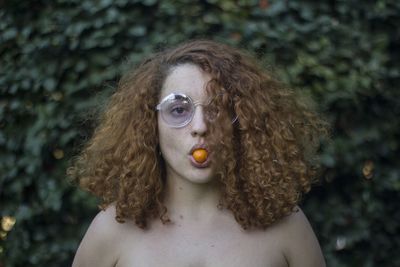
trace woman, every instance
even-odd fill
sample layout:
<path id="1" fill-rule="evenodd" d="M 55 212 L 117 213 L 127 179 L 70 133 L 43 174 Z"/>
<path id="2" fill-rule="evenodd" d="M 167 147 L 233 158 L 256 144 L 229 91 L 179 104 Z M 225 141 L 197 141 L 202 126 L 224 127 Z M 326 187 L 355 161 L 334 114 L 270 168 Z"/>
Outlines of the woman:
<path id="1" fill-rule="evenodd" d="M 69 173 L 84 188 L 102 199 L 102 209 L 91 224 L 76 253 L 73 266 L 272 266 L 326 266 L 317 240 L 306 218 L 298 206 L 301 194 L 308 191 L 316 176 L 314 153 L 318 146 L 318 139 L 326 133 L 326 125 L 318 116 L 296 98 L 293 92 L 284 87 L 267 73 L 248 55 L 231 47 L 211 41 L 192 41 L 154 55 L 123 77 L 105 112 L 93 136 Z"/>

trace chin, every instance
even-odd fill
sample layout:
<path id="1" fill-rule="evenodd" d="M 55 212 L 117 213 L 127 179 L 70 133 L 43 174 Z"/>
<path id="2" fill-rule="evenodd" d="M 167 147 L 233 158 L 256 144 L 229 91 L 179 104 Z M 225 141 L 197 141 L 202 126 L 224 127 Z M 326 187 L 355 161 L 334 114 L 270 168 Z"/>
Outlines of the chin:
<path id="1" fill-rule="evenodd" d="M 186 177 L 187 180 L 197 184 L 204 184 L 212 182 L 214 180 L 214 176 L 212 170 L 209 168 L 205 169 L 202 169 L 196 170 L 191 173 L 187 176 Z"/>
<path id="2" fill-rule="evenodd" d="M 216 179 L 214 179 L 214 172 L 212 166 L 211 166 L 204 168 L 197 168 L 186 162 L 180 164 L 176 162 L 175 161 L 175 165 L 171 165 L 167 163 L 167 173 L 169 173 L 172 175 L 179 177 L 182 179 L 194 184 L 206 184 L 211 182 Z"/>

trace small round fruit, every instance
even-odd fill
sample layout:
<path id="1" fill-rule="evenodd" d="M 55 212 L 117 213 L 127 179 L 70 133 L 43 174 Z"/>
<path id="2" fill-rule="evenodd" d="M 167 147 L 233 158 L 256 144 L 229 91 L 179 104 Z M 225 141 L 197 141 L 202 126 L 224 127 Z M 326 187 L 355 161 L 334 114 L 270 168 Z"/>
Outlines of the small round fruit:
<path id="1" fill-rule="evenodd" d="M 193 151 L 192 155 L 195 161 L 199 163 L 201 163 L 205 162 L 208 156 L 208 154 L 207 150 L 200 148 L 202 149 L 197 149 Z"/>

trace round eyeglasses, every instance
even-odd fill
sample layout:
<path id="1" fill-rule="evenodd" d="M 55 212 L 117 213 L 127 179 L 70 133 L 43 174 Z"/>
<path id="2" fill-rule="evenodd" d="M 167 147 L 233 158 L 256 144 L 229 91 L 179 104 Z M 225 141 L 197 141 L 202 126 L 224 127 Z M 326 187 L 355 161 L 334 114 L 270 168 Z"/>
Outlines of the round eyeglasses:
<path id="1" fill-rule="evenodd" d="M 172 128 L 180 128 L 185 126 L 191 122 L 194 116 L 195 108 L 199 105 L 205 106 L 204 113 L 205 119 L 211 122 L 216 120 L 220 115 L 221 111 L 217 108 L 212 108 L 210 104 L 214 101 L 216 97 L 210 99 L 205 103 L 195 102 L 188 96 L 184 94 L 171 93 L 161 100 L 161 102 L 156 106 L 156 110 L 161 112 L 161 116 L 164 121 Z M 233 124 L 237 120 L 237 116 L 235 116 L 231 120 Z"/>

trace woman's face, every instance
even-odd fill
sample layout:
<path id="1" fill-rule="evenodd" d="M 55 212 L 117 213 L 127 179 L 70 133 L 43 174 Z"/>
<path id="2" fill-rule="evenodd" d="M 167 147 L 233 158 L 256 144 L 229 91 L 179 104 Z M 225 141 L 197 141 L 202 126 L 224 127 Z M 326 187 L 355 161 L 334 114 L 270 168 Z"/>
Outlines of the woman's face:
<path id="1" fill-rule="evenodd" d="M 209 75 L 193 64 L 184 64 L 173 68 L 171 72 L 167 77 L 163 85 L 160 97 L 160 101 L 173 94 L 178 95 L 182 94 L 188 96 L 195 103 L 193 117 L 187 116 L 189 119 L 182 123 L 182 117 L 186 109 L 183 109 L 181 105 L 169 104 L 171 102 L 165 101 L 169 105 L 164 105 L 167 109 L 158 110 L 158 122 L 159 140 L 161 152 L 166 164 L 167 176 L 169 177 L 172 175 L 176 177 L 188 180 L 194 183 L 206 183 L 212 180 L 213 172 L 212 155 L 203 163 L 197 163 L 192 156 L 193 150 L 197 148 L 207 148 L 207 141 L 208 131 L 205 119 L 204 108 L 202 104 L 206 104 L 208 100 L 206 92 L 206 85 L 210 79 Z M 170 116 L 171 120 L 163 118 L 163 115 Z M 212 154 L 212 151 L 208 151 L 208 155 Z M 180 99 L 180 96 L 175 98 Z"/>

